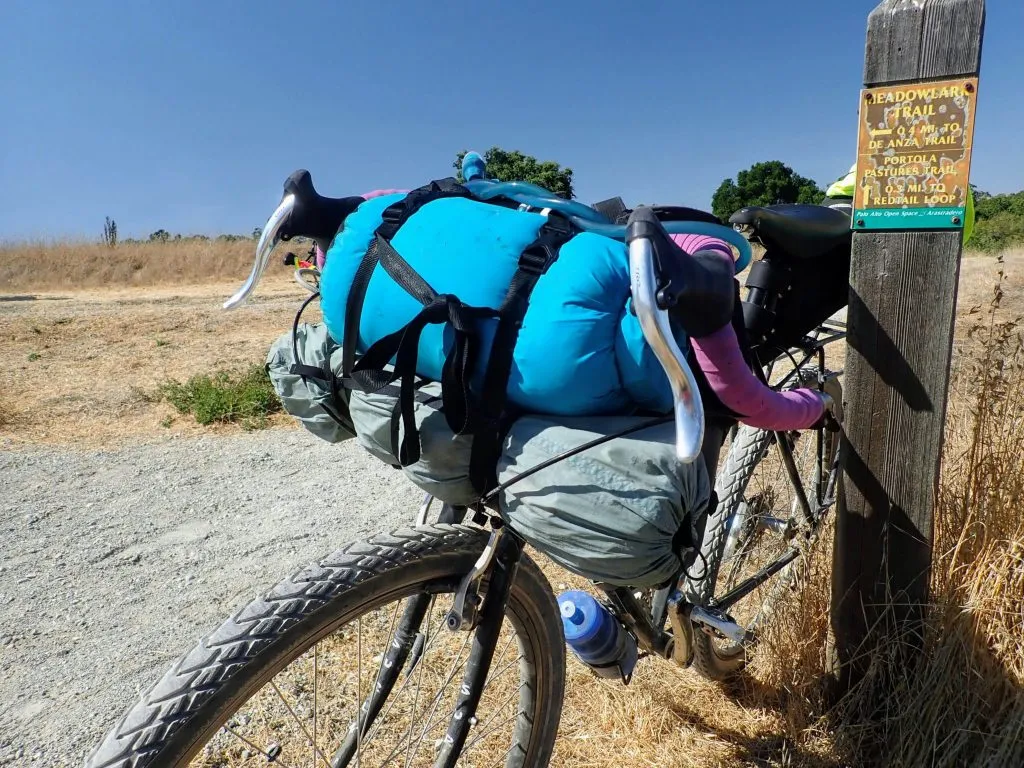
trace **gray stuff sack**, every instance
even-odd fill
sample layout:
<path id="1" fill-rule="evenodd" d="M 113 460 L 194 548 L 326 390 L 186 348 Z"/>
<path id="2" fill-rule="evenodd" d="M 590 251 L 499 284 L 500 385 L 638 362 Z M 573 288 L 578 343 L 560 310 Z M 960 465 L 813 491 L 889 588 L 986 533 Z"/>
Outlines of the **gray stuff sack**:
<path id="1" fill-rule="evenodd" d="M 349 413 L 349 393 L 340 385 L 341 363 L 340 346 L 330 337 L 324 324 L 299 323 L 294 342 L 291 330 L 272 343 L 266 359 L 266 369 L 284 410 L 299 421 L 302 426 L 321 439 L 334 443 L 353 438 L 357 435 Z M 296 373 L 292 367 L 297 364 L 320 370 L 320 377 Z"/>
<path id="2" fill-rule="evenodd" d="M 469 471 L 472 435 L 454 435 L 441 408 L 441 383 L 429 382 L 417 389 L 414 404 L 415 418 L 420 437 L 421 459 L 401 469 L 408 479 L 425 492 L 446 503 L 467 506 L 479 500 L 480 496 L 470 481 Z M 396 468 L 400 466 L 397 453 L 404 435 L 399 410 L 399 387 L 390 386 L 371 394 L 356 390 L 350 396 L 351 415 L 360 444 L 372 455 Z"/>
<path id="3" fill-rule="evenodd" d="M 372 393 L 346 389 L 341 383 L 342 373 L 341 347 L 329 335 L 324 324 L 299 323 L 294 344 L 290 330 L 274 342 L 267 356 L 266 369 L 285 411 L 298 420 L 303 427 L 318 437 L 333 443 L 357 437 L 360 445 L 379 460 L 398 468 L 397 449 L 404 434 L 399 411 L 399 387 L 390 385 Z M 468 477 L 472 435 L 457 436 L 453 434 L 441 409 L 441 383 L 427 383 L 416 390 L 415 411 L 422 452 L 421 460 L 403 469 L 404 474 L 421 489 L 450 504 L 469 505 L 480 499 Z M 304 367 L 303 375 L 295 370 L 296 363 Z"/>
<path id="4" fill-rule="evenodd" d="M 704 463 L 680 464 L 674 454 L 674 424 L 667 423 L 614 439 L 545 468 L 509 487 L 500 497 L 500 511 L 507 524 L 532 545 L 569 570 L 592 580 L 615 585 L 641 588 L 664 584 L 691 564 L 701 541 L 711 490 Z M 527 416 L 516 421 L 508 433 L 498 471 L 498 482 L 504 483 L 532 467 L 590 441 L 639 424 L 646 419 L 635 417 L 558 418 Z"/>

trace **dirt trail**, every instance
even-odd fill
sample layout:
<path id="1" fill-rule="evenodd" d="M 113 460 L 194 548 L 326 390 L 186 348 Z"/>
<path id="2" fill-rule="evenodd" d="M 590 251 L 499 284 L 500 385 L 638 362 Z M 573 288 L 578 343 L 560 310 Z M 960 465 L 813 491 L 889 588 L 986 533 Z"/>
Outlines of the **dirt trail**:
<path id="1" fill-rule="evenodd" d="M 176 438 L 109 451 L 13 450 L 0 454 L 0 530 L 5 546 L 0 568 L 0 764 L 53 766 L 76 765 L 131 701 L 176 657 L 246 601 L 299 566 L 323 556 L 346 541 L 414 519 L 419 498 L 412 486 L 351 443 L 331 446 L 299 430 L 272 430 L 230 437 Z"/>
<path id="2" fill-rule="evenodd" d="M 178 415 L 168 404 L 154 401 L 158 386 L 169 379 L 183 381 L 193 375 L 243 368 L 263 361 L 271 342 L 290 328 L 296 309 L 307 294 L 281 274 L 272 274 L 247 305 L 228 313 L 220 305 L 239 287 L 236 282 L 171 288 L 159 287 L 0 296 L 0 445 L 37 444 L 107 447 L 174 434 L 208 435 L 209 431 Z M 317 309 L 309 308 L 308 319 L 319 319 Z"/>

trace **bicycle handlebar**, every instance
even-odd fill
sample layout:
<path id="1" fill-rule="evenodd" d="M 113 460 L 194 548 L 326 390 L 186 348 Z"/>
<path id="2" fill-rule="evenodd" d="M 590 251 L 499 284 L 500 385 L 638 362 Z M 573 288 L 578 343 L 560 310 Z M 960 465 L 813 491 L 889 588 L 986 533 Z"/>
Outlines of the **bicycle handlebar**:
<path id="1" fill-rule="evenodd" d="M 693 462 L 700 454 L 704 435 L 705 421 L 703 406 L 695 377 L 675 339 L 668 315 L 670 308 L 690 334 L 713 331 L 727 323 L 731 317 L 734 292 L 731 268 L 723 259 L 701 262 L 675 245 L 651 208 L 641 207 L 632 212 L 625 228 L 625 238 L 628 248 L 633 304 L 644 336 L 665 372 L 673 392 L 677 458 L 684 463 Z M 283 198 L 261 234 L 252 271 L 240 290 L 223 304 L 225 309 L 233 309 L 245 303 L 260 280 L 278 243 L 296 236 L 311 237 L 325 251 L 346 217 L 363 202 L 364 197 L 324 198 L 316 192 L 308 170 L 298 170 L 285 181 Z"/>

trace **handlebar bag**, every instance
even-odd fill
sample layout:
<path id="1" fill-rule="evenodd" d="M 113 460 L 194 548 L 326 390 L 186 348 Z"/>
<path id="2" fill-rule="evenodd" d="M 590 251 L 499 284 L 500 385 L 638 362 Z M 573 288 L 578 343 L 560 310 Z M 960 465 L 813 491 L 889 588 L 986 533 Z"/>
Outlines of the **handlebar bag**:
<path id="1" fill-rule="evenodd" d="M 478 493 L 494 486 L 494 470 L 508 413 L 539 413 L 562 416 L 629 414 L 638 409 L 665 414 L 672 409 L 671 387 L 631 310 L 628 254 L 624 242 L 579 230 L 555 213 L 547 216 L 518 209 L 518 204 L 501 198 L 481 201 L 451 178 L 409 192 L 370 198 L 348 215 L 327 252 L 320 283 L 323 317 L 331 336 L 342 345 L 342 379 L 367 395 L 397 383 L 400 391 L 399 410 L 403 428 L 397 459 L 404 468 L 419 461 L 421 454 L 414 393 L 417 381 L 440 382 L 444 417 L 454 435 L 474 435 L 472 478 Z M 684 349 L 686 340 L 680 329 L 676 339 Z"/>

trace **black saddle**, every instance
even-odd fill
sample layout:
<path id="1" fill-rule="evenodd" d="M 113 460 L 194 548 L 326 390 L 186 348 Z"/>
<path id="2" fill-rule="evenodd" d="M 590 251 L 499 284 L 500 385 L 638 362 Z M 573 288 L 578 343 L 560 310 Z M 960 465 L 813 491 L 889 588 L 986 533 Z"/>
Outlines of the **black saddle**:
<path id="1" fill-rule="evenodd" d="M 781 204 L 767 207 L 750 207 L 742 209 L 730 217 L 730 223 L 750 226 L 759 240 L 778 256 L 785 254 L 795 260 L 815 259 L 850 241 L 852 236 L 849 215 L 833 208 L 806 204 Z"/>

